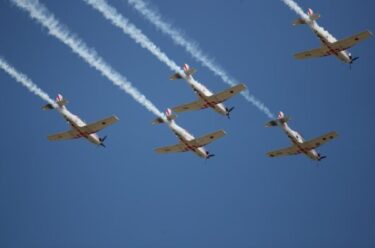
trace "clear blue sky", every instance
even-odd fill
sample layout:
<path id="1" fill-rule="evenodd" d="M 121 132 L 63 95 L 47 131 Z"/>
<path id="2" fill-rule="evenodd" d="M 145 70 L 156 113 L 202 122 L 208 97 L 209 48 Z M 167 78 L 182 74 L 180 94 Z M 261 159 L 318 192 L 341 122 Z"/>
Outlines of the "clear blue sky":
<path id="1" fill-rule="evenodd" d="M 235 107 L 231 121 L 209 110 L 180 114 L 176 122 L 197 136 L 220 129 L 225 129 L 228 135 L 207 147 L 217 156 L 206 163 L 191 153 L 164 155 L 154 154 L 153 148 L 178 142 L 167 126 L 151 126 L 154 116 L 80 59 L 8 0 L 2 0 L 0 4 L 0 54 L 53 97 L 60 92 L 70 101 L 68 109 L 90 122 L 116 113 L 121 121 L 100 133 L 109 135 L 106 149 L 98 148 L 84 140 L 50 143 L 46 135 L 69 129 L 57 112 L 42 111 L 40 107 L 46 104 L 0 70 L 0 104 L 2 139 L 0 146 L 0 247 L 263 247 L 375 247 L 375 212 L 374 105 L 374 37 L 351 49 L 353 55 L 360 56 L 351 69 L 333 57 L 300 61 L 293 60 L 293 53 L 320 46 L 307 26 L 293 27 L 290 22 L 298 16 L 279 0 L 197 1 L 158 1 L 155 5 L 164 16 L 200 44 L 201 48 L 241 82 L 245 82 L 250 92 L 264 102 L 274 113 L 281 110 L 292 117 L 290 125 L 308 139 L 333 130 L 339 133 L 340 137 L 318 150 L 329 157 L 318 166 L 306 157 L 299 156 L 270 159 L 264 155 L 267 151 L 288 146 L 290 142 L 280 129 L 265 129 L 266 116 L 238 95 L 226 104 Z M 82 1 L 42 1 L 61 21 L 82 38 L 162 110 L 168 107 L 195 100 L 195 96 L 184 81 L 168 81 L 170 70 Z M 318 23 L 339 39 L 367 29 L 375 31 L 374 2 L 369 0 L 358 1 L 350 0 L 315 1 L 299 0 L 299 4 L 305 9 L 309 6 L 322 15 Z M 197 68 L 196 78 L 215 92 L 228 87 L 220 79 L 201 66 L 168 38 L 158 32 L 123 0 L 112 0 L 111 4 L 140 28 L 168 55 L 179 64 L 187 63 Z"/>

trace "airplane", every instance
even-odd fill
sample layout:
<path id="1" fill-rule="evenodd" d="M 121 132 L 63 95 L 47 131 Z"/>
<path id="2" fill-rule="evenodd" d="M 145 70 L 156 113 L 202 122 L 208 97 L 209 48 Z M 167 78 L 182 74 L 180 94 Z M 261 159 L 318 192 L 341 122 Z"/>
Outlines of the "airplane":
<path id="1" fill-rule="evenodd" d="M 285 116 L 283 112 L 279 112 L 278 119 L 269 121 L 265 126 L 268 127 L 280 126 L 291 140 L 293 144 L 291 147 L 286 148 L 269 152 L 266 154 L 270 157 L 275 157 L 287 155 L 291 155 L 304 154 L 313 160 L 320 161 L 326 157 L 318 153 L 315 149 L 321 145 L 337 137 L 337 133 L 333 131 L 316 138 L 312 139 L 306 142 L 299 133 L 291 129 L 287 124 L 290 119 L 289 117 Z"/>
<path id="2" fill-rule="evenodd" d="M 293 56 L 297 59 L 303 59 L 316 57 L 320 57 L 332 55 L 336 56 L 340 60 L 345 63 L 351 64 L 360 57 L 352 57 L 351 53 L 346 50 L 373 35 L 371 32 L 367 30 L 347 38 L 340 40 L 339 41 L 330 35 L 324 30 L 317 25 L 316 20 L 320 18 L 320 14 L 314 13 L 312 9 L 309 8 L 307 11 L 308 20 L 301 18 L 298 19 L 293 22 L 294 26 L 302 24 L 307 24 L 318 37 L 322 45 L 322 47 L 298 53 Z"/>
<path id="3" fill-rule="evenodd" d="M 49 141 L 58 141 L 63 140 L 74 139 L 83 137 L 92 143 L 99 146 L 105 147 L 104 142 L 107 136 L 101 138 L 95 133 L 106 127 L 113 124 L 119 120 L 116 116 L 111 116 L 102 120 L 89 124 L 87 124 L 83 121 L 77 116 L 68 111 L 65 105 L 69 102 L 59 93 L 56 98 L 56 102 L 53 104 L 48 104 L 42 107 L 45 110 L 50 110 L 55 109 L 61 114 L 71 127 L 71 130 L 47 136 Z"/>
<path id="4" fill-rule="evenodd" d="M 222 137 L 226 134 L 225 131 L 221 130 L 208 134 L 199 138 L 196 138 L 183 128 L 176 124 L 175 120 L 177 116 L 174 114 L 172 114 L 172 110 L 168 108 L 165 112 L 165 116 L 156 119 L 151 123 L 156 124 L 166 123 L 171 130 L 176 135 L 180 142 L 178 144 L 174 145 L 156 148 L 154 152 L 161 153 L 170 153 L 191 151 L 200 157 L 208 159 L 216 155 L 209 152 L 209 151 L 205 150 L 204 146 Z"/>
<path id="5" fill-rule="evenodd" d="M 192 76 L 197 70 L 194 68 L 190 68 L 188 64 L 184 64 L 183 68 L 184 74 L 176 73 L 170 77 L 170 80 L 182 79 L 186 79 L 189 85 L 193 88 L 194 92 L 198 95 L 199 100 L 186 104 L 185 104 L 172 108 L 172 110 L 179 113 L 180 112 L 203 109 L 209 107 L 213 109 L 220 114 L 224 115 L 230 118 L 230 113 L 235 107 L 228 108 L 224 106 L 223 102 L 242 91 L 247 87 L 243 84 L 239 84 L 221 92 L 216 94 L 214 94 L 203 85 L 195 80 Z"/>

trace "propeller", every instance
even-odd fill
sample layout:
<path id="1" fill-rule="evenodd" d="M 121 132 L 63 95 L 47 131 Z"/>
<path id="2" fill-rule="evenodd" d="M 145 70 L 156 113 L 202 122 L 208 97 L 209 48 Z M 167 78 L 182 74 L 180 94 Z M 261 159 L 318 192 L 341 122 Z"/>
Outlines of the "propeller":
<path id="1" fill-rule="evenodd" d="M 215 156 L 215 154 L 210 154 L 209 150 L 208 152 L 207 150 L 206 153 L 207 157 L 206 155 L 206 161 L 211 158 Z"/>
<path id="2" fill-rule="evenodd" d="M 351 60 L 349 64 L 350 70 L 351 70 L 353 62 L 357 60 L 358 59 L 360 58 L 358 57 L 354 57 L 353 59 L 350 55 Z"/>
<path id="3" fill-rule="evenodd" d="M 101 141 L 100 146 L 105 147 L 106 147 L 103 142 L 106 140 L 107 136 L 107 135 L 102 138 L 100 138 L 99 137 L 100 143 Z"/>
<path id="4" fill-rule="evenodd" d="M 234 110 L 232 109 L 236 108 L 234 106 L 230 108 L 226 108 L 226 115 L 228 118 L 229 120 L 230 118 L 230 112 Z"/>
<path id="5" fill-rule="evenodd" d="M 319 161 L 320 161 L 328 157 L 326 156 L 322 156 L 319 154 L 318 162 Z"/>
<path id="6" fill-rule="evenodd" d="M 210 159 L 210 158 L 215 156 L 215 154 L 209 154 L 206 159 Z"/>
<path id="7" fill-rule="evenodd" d="M 359 57 L 354 57 L 351 61 L 352 64 L 355 60 L 359 59 Z"/>

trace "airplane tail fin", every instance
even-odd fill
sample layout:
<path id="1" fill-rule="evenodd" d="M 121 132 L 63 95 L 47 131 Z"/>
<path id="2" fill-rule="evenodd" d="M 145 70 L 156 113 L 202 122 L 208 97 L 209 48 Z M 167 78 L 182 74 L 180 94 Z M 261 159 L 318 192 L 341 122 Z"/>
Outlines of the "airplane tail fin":
<path id="1" fill-rule="evenodd" d="M 55 103 L 56 101 L 57 106 L 62 107 L 63 107 L 69 102 L 66 99 L 65 100 L 61 94 L 58 94 L 56 98 L 56 99 Z M 50 110 L 55 109 L 56 106 L 55 106 L 51 104 L 47 104 L 43 106 L 42 109 L 46 110 Z"/>
<path id="2" fill-rule="evenodd" d="M 192 75 L 196 72 L 196 69 L 194 68 L 190 68 L 188 64 L 184 64 L 183 69 L 184 72 L 187 77 L 191 76 Z M 177 73 L 173 74 L 170 78 L 170 80 L 173 80 L 182 79 L 185 77 L 183 76 L 179 73 Z"/>
<path id="3" fill-rule="evenodd" d="M 310 23 L 311 22 L 313 22 L 319 19 L 320 18 L 320 14 L 318 13 L 314 13 L 312 9 L 309 8 L 307 11 L 307 14 L 309 18 Z M 299 18 L 293 21 L 293 25 L 296 26 L 302 24 L 306 24 L 306 22 L 303 18 Z"/>
<path id="4" fill-rule="evenodd" d="M 194 68 L 190 68 L 188 64 L 184 64 L 183 69 L 186 75 L 186 76 L 190 76 L 194 74 L 196 71 L 196 69 Z"/>
<path id="5" fill-rule="evenodd" d="M 46 110 L 50 110 L 54 109 L 54 106 L 51 104 L 47 104 L 41 107 L 43 108 L 41 109 Z"/>
<path id="6" fill-rule="evenodd" d="M 153 124 L 159 124 L 163 123 L 170 122 L 177 118 L 177 115 L 173 114 L 171 109 L 168 108 L 165 112 L 165 117 L 163 118 L 159 117 L 155 119 L 152 123 Z"/>
<path id="7" fill-rule="evenodd" d="M 276 120 L 272 120 L 267 123 L 266 122 L 266 127 L 272 127 L 276 126 L 281 125 L 289 121 L 290 119 L 290 117 L 289 116 L 285 116 L 283 112 L 280 111 L 278 115 L 278 118 Z"/>

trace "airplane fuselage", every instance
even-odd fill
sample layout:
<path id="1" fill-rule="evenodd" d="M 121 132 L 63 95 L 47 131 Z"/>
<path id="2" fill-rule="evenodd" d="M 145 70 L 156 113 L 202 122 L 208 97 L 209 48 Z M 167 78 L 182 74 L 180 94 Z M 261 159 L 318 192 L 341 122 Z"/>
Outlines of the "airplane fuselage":
<path id="1" fill-rule="evenodd" d="M 228 115 L 228 113 L 223 103 L 219 103 L 210 101 L 207 98 L 213 95 L 213 93 L 205 87 L 205 86 L 198 82 L 190 75 L 191 76 L 186 76 L 186 79 L 189 84 L 193 89 L 193 91 L 197 94 L 199 98 L 205 102 L 205 107 L 209 107 L 213 109 L 220 114 L 224 115 Z"/>
<path id="2" fill-rule="evenodd" d="M 168 124 L 169 127 L 177 137 L 188 149 L 196 154 L 201 157 L 206 158 L 207 158 L 208 154 L 204 147 L 197 147 L 190 144 L 189 145 L 189 141 L 193 140 L 196 138 L 187 131 L 175 123 L 175 121 L 171 120 Z"/>
<path id="3" fill-rule="evenodd" d="M 94 133 L 89 133 L 82 131 L 81 127 L 85 126 L 87 124 L 83 121 L 77 116 L 73 114 L 64 106 L 57 109 L 58 111 L 70 125 L 72 129 L 77 130 L 78 134 L 76 138 L 81 138 L 81 137 L 85 138 L 92 143 L 98 145 L 102 144 L 98 135 Z"/>
<path id="4" fill-rule="evenodd" d="M 299 148 L 300 153 L 302 153 L 309 157 L 310 159 L 315 160 L 319 160 L 320 156 L 316 151 L 315 149 L 306 149 L 301 146 L 304 142 L 304 140 L 302 136 L 297 132 L 291 129 L 287 124 L 288 123 L 283 123 L 281 126 L 284 131 L 293 144 Z"/>
<path id="5" fill-rule="evenodd" d="M 329 55 L 333 55 L 337 57 L 340 60 L 345 63 L 350 63 L 353 61 L 349 52 L 345 50 L 339 50 L 335 49 L 330 45 L 338 40 L 327 34 L 326 34 L 316 27 L 316 22 L 314 21 L 308 24 L 309 26 L 321 42 L 322 45 L 328 49 L 327 56 Z"/>

